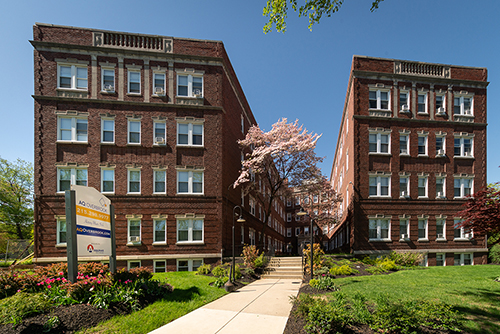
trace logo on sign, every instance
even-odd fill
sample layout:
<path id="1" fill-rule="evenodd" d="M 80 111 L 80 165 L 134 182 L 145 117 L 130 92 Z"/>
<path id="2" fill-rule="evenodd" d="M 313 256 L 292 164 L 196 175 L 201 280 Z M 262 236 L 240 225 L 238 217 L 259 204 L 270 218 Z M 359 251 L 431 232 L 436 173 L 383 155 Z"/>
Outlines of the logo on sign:
<path id="1" fill-rule="evenodd" d="M 90 253 L 92 253 L 94 249 L 94 246 L 91 244 L 90 243 L 87 247 L 87 251 Z"/>

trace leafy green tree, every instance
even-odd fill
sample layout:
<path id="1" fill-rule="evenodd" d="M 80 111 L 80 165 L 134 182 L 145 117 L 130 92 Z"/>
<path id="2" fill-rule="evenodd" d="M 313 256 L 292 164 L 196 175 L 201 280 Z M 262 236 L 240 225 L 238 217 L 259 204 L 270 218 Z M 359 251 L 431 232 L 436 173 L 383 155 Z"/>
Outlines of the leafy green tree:
<path id="1" fill-rule="evenodd" d="M 312 31 L 312 26 L 320 21 L 323 15 L 329 17 L 340 9 L 344 1 L 345 0 L 306 0 L 304 4 L 299 7 L 296 0 L 267 0 L 267 3 L 263 10 L 263 15 L 269 18 L 268 22 L 264 25 L 264 33 L 270 32 L 275 24 L 277 32 L 286 32 L 286 21 L 289 4 L 295 12 L 299 11 L 299 17 L 307 16 L 309 20 L 308 28 Z M 371 12 L 375 11 L 383 0 L 374 0 L 372 3 Z"/>
<path id="2" fill-rule="evenodd" d="M 0 227 L 10 238 L 25 239 L 30 238 L 33 225 L 33 194 L 34 190 L 33 171 L 33 167 L 31 163 L 18 159 L 14 162 L 9 162 L 8 160 L 0 158 Z"/>

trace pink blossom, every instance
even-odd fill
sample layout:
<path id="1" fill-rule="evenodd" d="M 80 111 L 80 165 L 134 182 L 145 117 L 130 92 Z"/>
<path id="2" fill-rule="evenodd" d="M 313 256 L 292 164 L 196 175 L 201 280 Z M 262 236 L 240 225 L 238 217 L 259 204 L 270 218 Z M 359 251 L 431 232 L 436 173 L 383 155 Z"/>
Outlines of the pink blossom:
<path id="1" fill-rule="evenodd" d="M 51 287 L 51 285 L 46 286 L 50 289 Z"/>

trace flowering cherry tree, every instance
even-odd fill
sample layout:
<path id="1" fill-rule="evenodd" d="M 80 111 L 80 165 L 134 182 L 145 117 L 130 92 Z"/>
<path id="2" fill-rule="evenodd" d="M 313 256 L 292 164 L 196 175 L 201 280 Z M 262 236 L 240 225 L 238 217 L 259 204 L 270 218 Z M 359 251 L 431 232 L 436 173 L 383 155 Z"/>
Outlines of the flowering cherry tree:
<path id="1" fill-rule="evenodd" d="M 500 233 L 500 190 L 498 182 L 496 185 L 490 185 L 485 189 L 477 192 L 467 198 L 467 202 L 464 204 L 465 208 L 456 215 L 462 217 L 462 221 L 455 227 L 461 227 L 473 230 L 475 234 L 495 235 Z M 500 238 L 499 238 L 488 246 L 492 246 L 500 242 Z"/>
<path id="2" fill-rule="evenodd" d="M 308 208 L 312 212 L 317 210 L 318 221 L 324 221 L 332 214 L 337 198 L 335 193 L 317 165 L 323 158 L 316 156 L 315 151 L 317 140 L 322 136 L 311 133 L 298 124 L 298 120 L 292 123 L 288 123 L 286 117 L 273 124 L 271 131 L 265 132 L 257 125 L 251 127 L 244 139 L 238 142 L 246 154 L 238 179 L 233 184 L 234 188 L 241 186 L 245 194 L 252 193 L 264 210 L 263 224 L 259 244 L 266 228 L 268 220 L 271 214 L 274 202 L 281 197 L 285 198 L 297 192 L 313 196 L 316 194 L 322 198 L 314 203 L 311 197 Z"/>

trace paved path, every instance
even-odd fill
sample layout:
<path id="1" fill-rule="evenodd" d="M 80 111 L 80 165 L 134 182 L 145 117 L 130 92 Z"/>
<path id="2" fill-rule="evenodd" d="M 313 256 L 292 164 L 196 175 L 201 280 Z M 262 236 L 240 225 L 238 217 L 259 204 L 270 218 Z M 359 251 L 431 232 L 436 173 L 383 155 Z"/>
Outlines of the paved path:
<path id="1" fill-rule="evenodd" d="M 282 334 L 284 330 L 291 309 L 290 296 L 297 296 L 302 280 L 282 279 L 260 279 L 236 291 L 226 295 L 174 321 L 149 333 L 152 334 L 173 334 L 178 333 L 201 334 L 275 334 Z"/>

